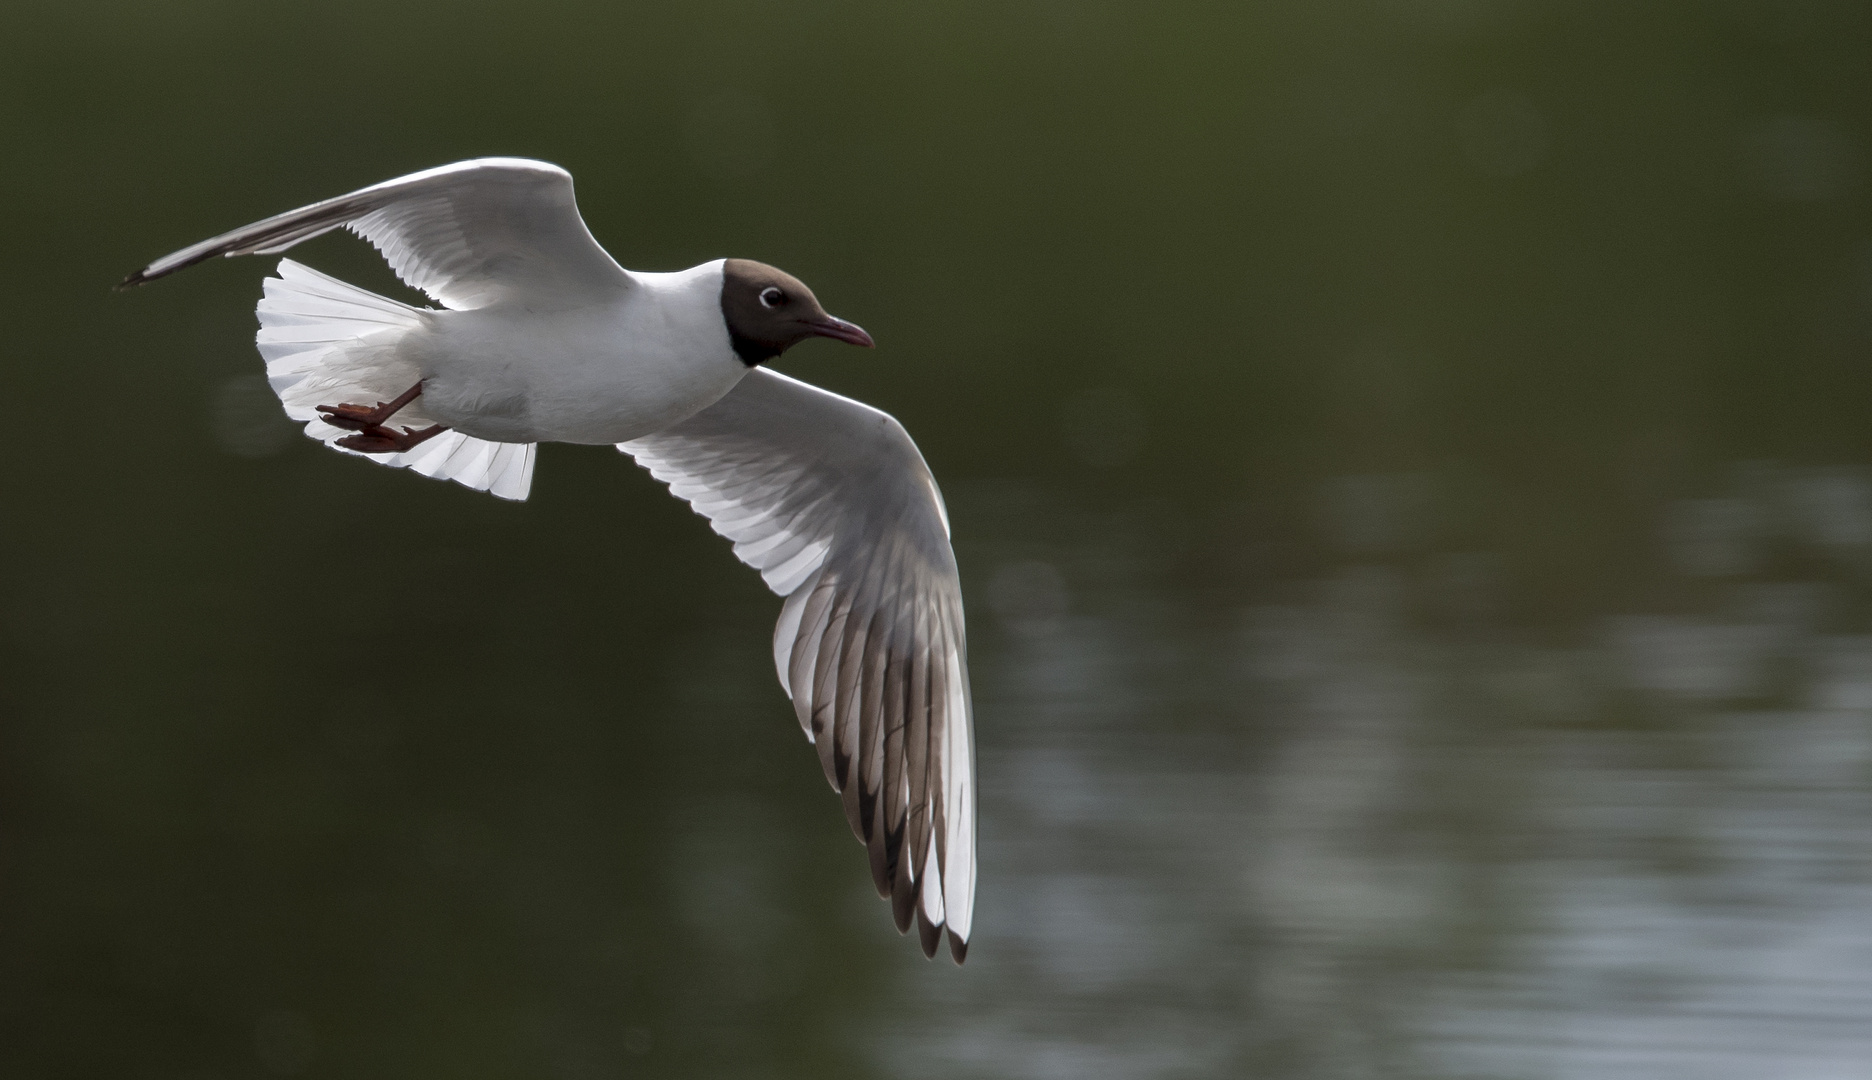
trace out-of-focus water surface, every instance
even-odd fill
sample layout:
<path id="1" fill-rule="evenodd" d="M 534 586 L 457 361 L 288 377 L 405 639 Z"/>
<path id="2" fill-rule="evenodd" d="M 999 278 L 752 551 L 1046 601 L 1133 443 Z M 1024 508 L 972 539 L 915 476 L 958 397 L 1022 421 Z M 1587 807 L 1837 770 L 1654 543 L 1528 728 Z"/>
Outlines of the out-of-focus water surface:
<path id="1" fill-rule="evenodd" d="M 0 1074 L 10 1078 L 482 1077 L 1843 1078 L 1872 1076 L 1872 72 L 1872 8 L 1850 2 L 1588 3 L 1492 0 L 1164 3 L 52 3 L 21 0 L 0 14 L 0 189 L 10 210 L 0 284 L 0 454 Z M 547 446 L 524 506 L 338 457 L 298 438 L 265 397 L 250 339 L 263 259 L 215 263 L 128 295 L 107 286 L 153 256 L 260 216 L 428 165 L 488 153 L 542 156 L 572 168 L 593 231 L 627 266 L 667 270 L 734 253 L 784 265 L 880 340 L 875 353 L 805 345 L 780 367 L 898 414 L 946 487 L 969 609 L 980 752 L 981 890 L 969 965 L 927 964 L 896 934 L 770 670 L 775 601 L 690 512 L 610 449 Z M 387 292 L 397 287 L 362 244 L 328 236 L 294 257 Z"/>

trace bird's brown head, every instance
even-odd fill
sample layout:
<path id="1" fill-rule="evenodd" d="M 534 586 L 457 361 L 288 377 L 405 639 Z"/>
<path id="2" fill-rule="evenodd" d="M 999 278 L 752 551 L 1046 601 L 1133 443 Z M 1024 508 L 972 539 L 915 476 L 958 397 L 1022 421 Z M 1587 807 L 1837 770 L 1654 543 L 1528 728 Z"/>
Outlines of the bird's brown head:
<path id="1" fill-rule="evenodd" d="M 805 284 L 779 269 L 752 260 L 728 259 L 724 262 L 721 308 L 737 356 L 751 367 L 775 358 L 793 345 L 812 336 L 823 336 L 868 348 L 875 342 L 860 326 L 827 314 Z"/>

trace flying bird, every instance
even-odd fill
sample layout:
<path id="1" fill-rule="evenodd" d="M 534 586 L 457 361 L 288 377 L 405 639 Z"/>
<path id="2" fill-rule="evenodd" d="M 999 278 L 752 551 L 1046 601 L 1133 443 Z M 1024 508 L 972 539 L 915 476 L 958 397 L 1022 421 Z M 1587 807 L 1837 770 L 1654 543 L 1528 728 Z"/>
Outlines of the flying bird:
<path id="1" fill-rule="evenodd" d="M 967 955 L 976 877 L 972 722 L 962 602 L 945 507 L 933 476 L 906 430 L 890 415 L 766 367 L 796 343 L 817 335 L 869 348 L 873 339 L 856 324 L 829 315 L 801 281 L 762 262 L 723 258 L 669 274 L 624 270 L 597 242 L 578 213 L 569 172 L 542 161 L 490 157 L 429 169 L 290 211 L 178 250 L 124 279 L 125 289 L 220 255 L 273 254 L 340 227 L 372 243 L 401 279 L 439 306 L 411 307 L 283 258 L 258 305 L 258 348 L 287 415 L 332 449 L 518 501 L 528 496 L 538 442 L 616 445 L 709 521 L 784 600 L 772 643 L 777 674 L 869 860 L 873 881 L 903 933 L 915 922 L 925 956 L 944 938 L 956 963 Z"/>

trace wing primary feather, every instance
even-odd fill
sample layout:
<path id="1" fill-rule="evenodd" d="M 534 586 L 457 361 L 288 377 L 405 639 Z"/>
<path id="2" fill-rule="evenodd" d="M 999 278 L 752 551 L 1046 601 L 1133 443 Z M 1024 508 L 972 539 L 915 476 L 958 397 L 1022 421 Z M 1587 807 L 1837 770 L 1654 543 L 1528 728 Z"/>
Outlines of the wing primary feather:
<path id="1" fill-rule="evenodd" d="M 849 609 L 856 607 L 856 599 L 848 596 L 841 601 L 848 612 L 832 642 L 837 664 L 828 671 L 825 681 L 827 696 L 828 723 L 833 733 L 834 760 L 839 779 L 837 790 L 842 794 L 848 819 L 856 833 L 857 827 L 850 808 L 857 795 L 855 770 L 858 728 L 850 715 L 850 694 L 841 692 L 850 673 L 846 666 L 852 658 L 850 653 L 853 635 L 868 621 L 869 613 L 852 614 Z"/>
<path id="2" fill-rule="evenodd" d="M 914 668 L 913 696 L 904 740 L 903 783 L 903 805 L 898 814 L 905 823 L 908 865 L 921 869 L 927 854 L 927 841 L 923 833 L 928 822 L 921 810 L 927 801 L 927 779 L 929 736 L 932 726 L 937 668 L 930 606 L 922 596 L 916 596 L 913 646 Z"/>
<path id="3" fill-rule="evenodd" d="M 925 712 L 920 721 L 921 731 L 914 731 L 907 744 L 909 758 L 906 767 L 910 782 L 905 822 L 906 834 L 906 860 L 915 867 L 927 867 L 930 863 L 931 812 L 930 781 L 933 742 L 944 724 L 945 695 L 935 692 L 937 686 L 946 684 L 946 657 L 940 645 L 943 636 L 940 612 L 928 604 L 919 604 L 924 624 L 935 632 L 926 635 L 925 650 L 930 666 Z"/>
<path id="4" fill-rule="evenodd" d="M 841 748 L 849 747 L 849 756 L 844 760 L 845 783 L 841 791 L 844 810 L 855 834 L 861 842 L 866 840 L 871 819 L 866 807 L 873 801 L 868 790 L 868 751 L 864 740 L 866 724 L 863 714 L 863 691 L 870 635 L 877 629 L 878 614 L 874 611 L 849 625 L 843 651 L 837 713 L 838 740 Z"/>
<path id="5" fill-rule="evenodd" d="M 873 809 L 873 816 L 866 834 L 861 838 L 865 843 L 874 886 L 881 898 L 891 898 L 894 884 L 894 870 L 889 841 L 889 823 L 876 811 L 879 801 L 875 792 L 870 799 Z M 889 682 L 899 665 L 887 650 L 876 676 L 880 683 Z M 898 925 L 900 934 L 905 928 L 900 919 Z"/>
<path id="6" fill-rule="evenodd" d="M 959 596 L 945 596 L 945 607 L 950 621 L 954 648 L 948 692 L 959 713 L 946 729 L 939 750 L 942 756 L 942 789 L 940 798 L 944 816 L 935 833 L 939 842 L 944 883 L 945 920 L 956 941 L 952 942 L 952 954 L 961 962 L 971 932 L 976 879 L 974 809 L 974 752 L 968 692 L 964 619 Z"/>
<path id="7" fill-rule="evenodd" d="M 889 822 L 883 812 L 881 787 L 883 782 L 885 710 L 889 687 L 901 664 L 892 646 L 892 628 L 887 622 L 874 637 L 866 668 L 861 709 L 864 725 L 864 796 L 859 807 L 865 819 L 862 839 L 866 846 L 874 885 L 881 898 L 890 896 L 893 869 L 889 839 Z"/>
<path id="8" fill-rule="evenodd" d="M 774 635 L 774 654 L 776 675 L 789 699 L 795 699 L 790 672 L 791 658 L 799 643 L 803 619 L 809 603 L 816 593 L 820 572 L 816 573 L 786 598 Z M 810 740 L 814 737 L 809 726 L 802 724 L 802 729 Z"/>
<path id="9" fill-rule="evenodd" d="M 900 933 L 907 933 L 917 909 L 918 886 L 914 871 L 907 859 L 902 858 L 902 830 L 899 826 L 894 832 L 892 845 L 896 850 L 896 857 L 891 869 L 890 897 L 894 919 Z"/>
<path id="10" fill-rule="evenodd" d="M 896 575 L 889 569 L 898 545 L 893 538 L 877 556 L 867 575 L 869 588 L 876 592 L 870 603 L 874 613 L 863 661 L 863 679 L 855 688 L 853 703 L 858 715 L 861 791 L 856 811 L 862 824 L 859 835 L 869 846 L 879 844 L 880 824 L 881 800 L 885 753 L 880 721 L 885 673 L 895 664 L 894 630 L 899 600 Z M 882 850 L 874 853 L 874 864 L 884 865 Z M 883 890 L 888 876 L 878 876 L 877 883 Z"/>
<path id="11" fill-rule="evenodd" d="M 841 734 L 835 727 L 836 707 L 834 688 L 841 651 L 839 646 L 850 611 L 850 596 L 838 595 L 829 611 L 825 631 L 821 638 L 813 678 L 813 728 L 817 736 L 816 744 L 829 782 L 835 791 L 843 791 L 844 762 L 850 753 L 839 746 Z"/>
<path id="12" fill-rule="evenodd" d="M 901 848 L 902 831 L 899 821 L 890 814 L 890 792 L 900 772 L 901 741 L 904 703 L 908 689 L 909 665 L 903 651 L 901 621 L 893 630 L 890 652 L 891 662 L 883 680 L 880 702 L 879 724 L 883 763 L 880 798 L 884 805 L 880 815 L 880 827 L 874 837 L 873 863 L 880 893 L 891 899 L 894 921 L 900 933 L 907 932 L 912 914 L 905 902 Z"/>
<path id="13" fill-rule="evenodd" d="M 862 679 L 853 696 L 859 723 L 859 743 L 860 765 L 855 786 L 857 797 L 855 805 L 849 801 L 853 792 L 847 791 L 847 812 L 854 815 L 853 825 L 860 838 L 872 851 L 874 884 L 884 888 L 882 828 L 880 792 L 882 757 L 879 718 L 882 682 L 892 662 L 888 644 L 888 627 L 875 627 L 868 637 L 862 664 Z"/>
<path id="14" fill-rule="evenodd" d="M 892 558 L 891 576 L 899 587 L 892 597 L 894 607 L 889 645 L 898 679 L 888 690 L 881 719 L 881 738 L 882 772 L 880 786 L 883 818 L 892 829 L 899 829 L 905 808 L 900 793 L 904 761 L 904 739 L 918 666 L 914 625 L 916 598 L 903 588 L 903 568 L 901 559 Z"/>
<path id="15" fill-rule="evenodd" d="M 932 923 L 920 906 L 916 909 L 916 918 L 921 948 L 926 958 L 933 958 L 938 944 L 941 938 L 943 928 L 941 923 Z"/>
<path id="16" fill-rule="evenodd" d="M 842 686 L 839 713 L 839 743 L 852 749 L 847 785 L 842 792 L 845 813 L 855 836 L 866 846 L 874 884 L 881 896 L 889 894 L 889 863 L 883 828 L 876 812 L 877 777 L 874 766 L 877 723 L 875 709 L 870 707 L 878 680 L 886 675 L 893 661 L 890 646 L 891 621 L 887 597 L 880 594 L 887 580 L 875 559 L 863 571 L 853 604 L 867 612 L 866 624 L 848 639 L 846 656 L 853 678 Z"/>
<path id="17" fill-rule="evenodd" d="M 899 620 L 893 642 L 893 651 L 897 659 L 885 699 L 884 731 L 885 745 L 885 818 L 890 824 L 891 895 L 893 910 L 900 932 L 907 932 L 915 900 L 914 866 L 902 858 L 903 823 L 904 743 L 908 713 L 913 707 L 915 692 L 916 660 L 911 654 L 913 645 L 908 620 Z"/>
<path id="18" fill-rule="evenodd" d="M 930 846 L 926 864 L 939 868 L 942 905 L 951 958 L 959 965 L 966 961 L 969 909 L 972 904 L 973 873 L 972 852 L 957 852 L 957 862 L 951 862 L 947 820 L 951 813 L 969 813 L 967 805 L 951 806 L 951 789 L 957 787 L 948 772 L 958 764 L 949 760 L 946 749 L 951 739 L 968 737 L 967 683 L 961 611 L 957 602 L 945 596 L 937 604 L 937 617 L 942 629 L 939 652 L 943 677 L 937 697 L 943 704 L 941 712 L 933 718 L 930 736 Z M 962 802 L 972 797 L 972 790 L 965 785 L 960 787 Z M 962 767 L 972 767 L 972 757 Z"/>
<path id="19" fill-rule="evenodd" d="M 817 665 L 817 657 L 831 605 L 836 596 L 835 582 L 831 575 L 821 574 L 803 604 L 799 630 L 792 644 L 788 660 L 786 683 L 788 692 L 794 701 L 797 716 L 809 739 L 817 744 L 820 736 L 815 723 L 815 701 L 812 677 Z"/>

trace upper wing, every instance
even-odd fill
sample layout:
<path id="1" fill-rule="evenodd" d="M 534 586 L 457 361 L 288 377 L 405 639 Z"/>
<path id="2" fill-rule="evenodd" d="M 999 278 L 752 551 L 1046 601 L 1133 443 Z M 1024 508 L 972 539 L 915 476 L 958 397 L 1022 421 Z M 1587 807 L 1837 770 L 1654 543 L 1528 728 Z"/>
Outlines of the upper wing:
<path id="1" fill-rule="evenodd" d="M 857 836 L 868 848 L 879 894 L 890 897 L 899 931 L 907 930 L 914 909 L 925 954 L 931 956 L 944 926 L 957 963 L 967 954 L 975 882 L 973 744 L 961 594 L 941 496 L 922 457 L 900 424 L 883 412 L 759 367 L 716 404 L 666 431 L 619 445 L 732 541 L 738 558 L 761 571 L 769 587 L 786 598 L 774 637 L 775 666 Z"/>
<path id="2" fill-rule="evenodd" d="M 515 158 L 483 158 L 430 169 L 287 212 L 177 251 L 128 276 L 120 287 L 135 286 L 213 257 L 279 252 L 338 227 L 347 228 L 375 245 L 402 280 L 445 306 L 458 309 L 481 307 L 510 296 L 564 302 L 630 287 L 630 276 L 596 243 L 578 213 L 570 173 L 549 163 Z"/>

